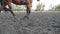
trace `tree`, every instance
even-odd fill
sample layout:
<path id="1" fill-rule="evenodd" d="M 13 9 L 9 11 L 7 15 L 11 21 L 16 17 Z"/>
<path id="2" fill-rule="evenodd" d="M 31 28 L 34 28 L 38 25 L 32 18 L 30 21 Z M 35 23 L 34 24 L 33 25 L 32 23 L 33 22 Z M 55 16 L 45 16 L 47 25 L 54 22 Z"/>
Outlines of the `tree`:
<path id="1" fill-rule="evenodd" d="M 56 11 L 60 11 L 60 4 L 55 6 L 54 6 L 50 9 L 48 10 Z"/>
<path id="2" fill-rule="evenodd" d="M 51 11 L 55 10 L 55 6 L 54 6 L 51 4 L 50 3 L 49 10 L 47 11 Z"/>
<path id="3" fill-rule="evenodd" d="M 55 6 L 55 11 L 60 11 L 60 3 L 59 5 Z"/>
<path id="4" fill-rule="evenodd" d="M 44 4 L 40 4 L 40 2 L 37 6 L 36 11 L 43 11 L 45 6 Z"/>
<path id="5" fill-rule="evenodd" d="M 23 5 L 13 5 L 13 10 L 16 11 L 21 11 L 26 9 L 27 8 Z"/>

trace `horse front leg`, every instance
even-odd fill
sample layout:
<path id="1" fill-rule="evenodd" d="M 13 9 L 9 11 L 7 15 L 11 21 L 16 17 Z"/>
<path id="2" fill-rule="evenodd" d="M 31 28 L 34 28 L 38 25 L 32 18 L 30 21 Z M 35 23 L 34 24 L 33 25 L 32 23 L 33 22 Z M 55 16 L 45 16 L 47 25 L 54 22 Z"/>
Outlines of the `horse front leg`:
<path id="1" fill-rule="evenodd" d="M 32 4 L 30 3 L 26 5 L 27 9 L 26 8 L 27 13 L 26 14 L 26 18 L 29 19 L 29 14 L 30 16 Z"/>
<path id="2" fill-rule="evenodd" d="M 12 4 L 11 3 L 13 2 L 8 2 L 8 6 L 10 8 L 8 9 L 15 19 L 16 19 L 16 17 L 12 9 Z"/>
<path id="3" fill-rule="evenodd" d="M 29 16 L 31 12 L 31 9 L 27 7 L 26 12 L 27 10 L 25 18 L 26 17 L 28 20 L 29 18 Z"/>
<path id="4" fill-rule="evenodd" d="M 27 10 L 25 17 L 24 15 L 24 20 L 25 18 L 29 19 L 29 16 L 31 12 L 31 4 L 27 4 L 26 7 L 27 7 L 26 12 Z"/>

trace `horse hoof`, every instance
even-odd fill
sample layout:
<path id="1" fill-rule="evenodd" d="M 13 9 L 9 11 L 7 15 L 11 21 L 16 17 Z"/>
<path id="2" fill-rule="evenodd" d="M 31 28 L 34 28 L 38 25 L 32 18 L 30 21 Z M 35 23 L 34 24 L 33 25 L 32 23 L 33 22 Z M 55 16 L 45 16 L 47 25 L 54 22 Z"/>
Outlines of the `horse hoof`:
<path id="1" fill-rule="evenodd" d="M 29 19 L 29 17 L 28 16 L 24 16 L 24 17 L 19 20 Z"/>
<path id="2" fill-rule="evenodd" d="M 27 16 L 25 16 L 23 17 L 29 19 L 29 17 Z"/>

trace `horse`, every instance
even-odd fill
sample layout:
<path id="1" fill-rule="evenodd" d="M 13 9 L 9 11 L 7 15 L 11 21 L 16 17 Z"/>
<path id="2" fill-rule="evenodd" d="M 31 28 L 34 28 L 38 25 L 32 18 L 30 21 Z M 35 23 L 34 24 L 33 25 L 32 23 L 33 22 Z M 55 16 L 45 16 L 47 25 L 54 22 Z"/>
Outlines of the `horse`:
<path id="1" fill-rule="evenodd" d="M 26 11 L 27 11 L 25 16 L 23 17 L 26 18 L 24 17 L 30 18 L 28 17 L 31 12 L 32 2 L 32 0 L 0 0 L 1 5 L 0 9 L 0 13 L 2 10 L 9 10 L 15 19 L 16 16 L 13 12 L 12 8 L 12 4 L 11 3 L 18 5 L 26 5 L 26 9 L 27 7 Z M 7 6 L 5 5 L 8 5 L 9 9 L 5 7 Z M 40 0 L 36 0 L 38 1 Z"/>

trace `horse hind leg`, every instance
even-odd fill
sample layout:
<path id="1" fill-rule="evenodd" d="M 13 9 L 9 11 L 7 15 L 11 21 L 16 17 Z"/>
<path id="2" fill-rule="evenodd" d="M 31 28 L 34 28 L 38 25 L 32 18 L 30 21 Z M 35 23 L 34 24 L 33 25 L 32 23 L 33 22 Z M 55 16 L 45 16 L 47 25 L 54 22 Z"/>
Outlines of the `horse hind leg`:
<path id="1" fill-rule="evenodd" d="M 2 5 L 1 4 L 0 2 L 0 14 L 1 12 L 2 11 L 4 6 Z"/>
<path id="2" fill-rule="evenodd" d="M 2 10 L 1 11 L 1 6 L 0 9 L 0 14 Z"/>
<path id="3" fill-rule="evenodd" d="M 0 14 L 2 10 L 2 0 L 0 0 Z"/>
<path id="4" fill-rule="evenodd" d="M 4 9 L 5 5 L 4 0 L 0 0 L 0 12 Z"/>

